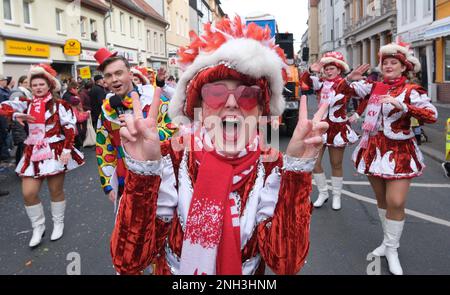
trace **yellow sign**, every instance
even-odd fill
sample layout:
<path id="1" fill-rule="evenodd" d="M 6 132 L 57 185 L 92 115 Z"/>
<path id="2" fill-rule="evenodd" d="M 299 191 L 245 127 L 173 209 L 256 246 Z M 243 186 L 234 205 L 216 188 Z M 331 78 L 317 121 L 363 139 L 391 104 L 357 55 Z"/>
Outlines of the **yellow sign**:
<path id="1" fill-rule="evenodd" d="M 83 79 L 90 79 L 91 77 L 91 72 L 89 67 L 84 67 L 79 69 L 80 71 L 80 77 Z"/>
<path id="2" fill-rule="evenodd" d="M 66 55 L 73 56 L 77 56 L 81 54 L 81 44 L 78 40 L 74 39 L 70 39 L 68 40 L 67 40 L 64 46 L 64 54 Z"/>
<path id="3" fill-rule="evenodd" d="M 447 130 L 446 147 L 446 161 L 450 161 L 450 118 L 448 118 L 447 123 Z"/>
<path id="4" fill-rule="evenodd" d="M 14 40 L 5 40 L 5 54 L 12 55 L 26 56 L 39 57 L 50 57 L 50 46 L 46 44 L 27 42 L 18 41 Z"/>

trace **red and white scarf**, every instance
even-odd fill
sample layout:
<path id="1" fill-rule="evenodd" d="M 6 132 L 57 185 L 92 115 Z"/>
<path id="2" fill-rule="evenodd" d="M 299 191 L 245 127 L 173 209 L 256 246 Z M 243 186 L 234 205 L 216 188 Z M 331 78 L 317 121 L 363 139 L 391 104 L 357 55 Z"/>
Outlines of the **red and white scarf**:
<path id="1" fill-rule="evenodd" d="M 261 154 L 257 136 L 251 147 L 247 147 L 245 154 L 235 158 L 230 158 L 219 154 L 211 148 L 204 135 L 193 135 L 193 152 L 191 153 L 199 167 L 186 223 L 183 241 L 179 274 L 190 275 L 210 275 L 214 274 L 225 275 L 237 275 L 242 274 L 242 265 L 240 243 L 240 232 L 239 217 L 240 213 L 231 193 L 239 189 L 248 179 L 257 166 L 258 160 Z"/>
<path id="2" fill-rule="evenodd" d="M 338 76 L 333 79 L 325 79 L 323 82 L 322 87 L 320 92 L 320 96 L 319 107 L 323 104 L 328 103 L 326 104 L 330 104 L 330 100 L 332 97 L 334 91 L 333 87 L 339 83 L 343 78 L 340 76 Z"/>
<path id="3" fill-rule="evenodd" d="M 34 97 L 30 106 L 29 114 L 36 119 L 33 123 L 29 123 L 29 134 L 27 138 L 24 143 L 28 145 L 32 145 L 33 149 L 31 157 L 31 162 L 36 162 L 52 158 L 52 152 L 50 148 L 49 143 L 45 135 L 46 131 L 45 127 L 45 123 L 46 103 L 52 99 L 51 93 L 49 93 L 45 96 L 41 97 Z"/>
<path id="4" fill-rule="evenodd" d="M 363 148 L 367 148 L 368 144 L 368 140 L 371 132 L 376 131 L 379 117 L 381 110 L 382 106 L 381 102 L 382 96 L 386 95 L 393 89 L 404 85 L 406 81 L 406 77 L 402 76 L 403 77 L 393 80 L 387 80 L 380 82 L 375 83 L 374 88 L 369 99 L 365 119 L 363 125 L 362 123 L 363 134 L 360 145 Z"/>

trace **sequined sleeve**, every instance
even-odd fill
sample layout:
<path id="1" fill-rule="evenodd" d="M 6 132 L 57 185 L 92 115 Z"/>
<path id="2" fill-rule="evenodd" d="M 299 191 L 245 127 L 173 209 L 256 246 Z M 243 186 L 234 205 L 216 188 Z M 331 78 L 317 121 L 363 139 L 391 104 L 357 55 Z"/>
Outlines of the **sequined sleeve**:
<path id="1" fill-rule="evenodd" d="M 417 89 L 411 90 L 410 97 L 410 102 L 407 106 L 408 112 L 413 117 L 424 123 L 435 123 L 437 120 L 438 114 L 437 110 L 435 106 L 431 104 L 431 100 L 423 89 Z"/>
<path id="2" fill-rule="evenodd" d="M 111 253 L 115 269 L 121 274 L 138 274 L 150 264 L 162 250 L 168 231 L 169 225 L 178 201 L 178 195 L 175 185 L 175 177 L 170 156 L 166 155 L 160 161 L 137 161 L 133 159 L 124 151 L 129 172 L 125 182 L 125 189 L 120 204 L 115 225 L 111 239 Z M 165 148 L 170 145 L 166 143 Z"/>
<path id="3" fill-rule="evenodd" d="M 277 274 L 295 274 L 300 270 L 303 265 L 309 250 L 309 231 L 312 208 L 312 206 L 309 196 L 311 191 L 312 183 L 309 161 L 299 161 L 296 163 L 289 163 L 289 169 L 286 164 L 280 171 L 280 178 L 278 198 L 272 218 L 268 218 L 263 222 L 258 225 L 258 239 L 259 249 L 262 256 L 267 265 Z"/>

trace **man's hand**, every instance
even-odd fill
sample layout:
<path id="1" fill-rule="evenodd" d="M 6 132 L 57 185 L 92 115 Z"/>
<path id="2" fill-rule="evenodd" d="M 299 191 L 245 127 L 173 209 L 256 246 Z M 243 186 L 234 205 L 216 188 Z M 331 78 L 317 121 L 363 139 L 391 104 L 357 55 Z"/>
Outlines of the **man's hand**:
<path id="1" fill-rule="evenodd" d="M 116 200 L 116 192 L 115 194 L 114 190 L 112 190 L 108 193 L 108 197 L 110 201 L 114 203 Z"/>

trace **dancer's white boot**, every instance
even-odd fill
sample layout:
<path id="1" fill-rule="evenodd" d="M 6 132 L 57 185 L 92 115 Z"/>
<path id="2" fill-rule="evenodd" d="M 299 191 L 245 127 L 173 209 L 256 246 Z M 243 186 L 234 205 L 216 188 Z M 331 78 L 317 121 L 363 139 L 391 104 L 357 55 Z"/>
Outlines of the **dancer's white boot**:
<path id="1" fill-rule="evenodd" d="M 382 227 L 383 233 L 383 240 L 380 246 L 379 246 L 375 249 L 372 252 L 373 255 L 378 256 L 385 256 L 385 252 L 386 248 L 385 246 L 386 238 L 385 232 L 386 232 L 385 226 L 386 220 L 386 210 L 381 208 L 378 208 L 378 213 Z"/>
<path id="2" fill-rule="evenodd" d="M 397 248 L 398 249 L 400 245 L 399 241 L 401 237 L 405 221 L 404 220 L 400 221 L 391 220 L 386 218 L 385 240 L 385 247 L 386 245 L 385 254 L 386 258 L 388 262 L 390 272 L 395 275 L 403 275 L 403 271 L 399 260 Z"/>
<path id="3" fill-rule="evenodd" d="M 45 232 L 45 217 L 43 208 L 42 203 L 41 203 L 31 206 L 25 206 L 26 212 L 30 220 L 32 225 L 33 231 L 32 237 L 29 243 L 29 247 L 35 247 L 39 245 Z"/>
<path id="4" fill-rule="evenodd" d="M 59 202 L 51 202 L 51 208 L 53 223 L 53 230 L 51 236 L 51 240 L 54 241 L 59 239 L 62 237 L 64 228 L 64 216 L 66 204 L 66 200 Z"/>
<path id="5" fill-rule="evenodd" d="M 327 182 L 326 181 L 326 177 L 324 173 L 319 173 L 321 174 L 313 174 L 313 176 L 319 192 L 319 195 L 317 199 L 313 204 L 314 207 L 318 208 L 322 207 L 325 202 L 327 202 L 328 198 L 329 198 Z"/>
<path id="6" fill-rule="evenodd" d="M 335 210 L 340 210 L 341 208 L 341 195 L 343 183 L 343 177 L 331 177 L 332 189 L 332 209 Z"/>

